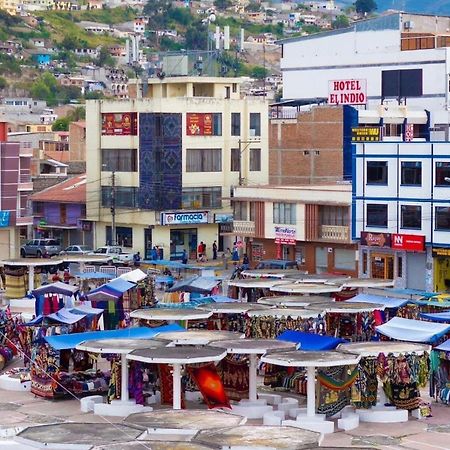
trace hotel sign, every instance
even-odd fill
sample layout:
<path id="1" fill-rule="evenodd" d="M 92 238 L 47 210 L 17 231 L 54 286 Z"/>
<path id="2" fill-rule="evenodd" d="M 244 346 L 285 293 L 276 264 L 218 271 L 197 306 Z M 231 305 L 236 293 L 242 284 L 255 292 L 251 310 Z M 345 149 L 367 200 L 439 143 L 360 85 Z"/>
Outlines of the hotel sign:
<path id="1" fill-rule="evenodd" d="M 330 80 L 329 83 L 328 104 L 333 105 L 365 105 L 367 102 L 367 80 L 363 79 L 343 79 L 341 80 Z"/>
<path id="2" fill-rule="evenodd" d="M 161 225 L 175 225 L 198 224 L 208 224 L 208 211 L 201 211 L 199 212 L 170 212 L 161 214 Z"/>

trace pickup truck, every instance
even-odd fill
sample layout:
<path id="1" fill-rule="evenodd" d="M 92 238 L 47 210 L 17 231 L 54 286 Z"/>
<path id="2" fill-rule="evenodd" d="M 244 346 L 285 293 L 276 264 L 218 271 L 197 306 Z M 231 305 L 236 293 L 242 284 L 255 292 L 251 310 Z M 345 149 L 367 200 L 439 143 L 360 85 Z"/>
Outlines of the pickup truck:
<path id="1" fill-rule="evenodd" d="M 98 248 L 94 251 L 88 254 L 95 256 L 95 255 L 102 256 L 111 256 L 112 262 L 117 263 L 129 263 L 133 262 L 133 254 L 129 253 L 123 252 L 122 247 L 118 246 L 103 246 Z"/>

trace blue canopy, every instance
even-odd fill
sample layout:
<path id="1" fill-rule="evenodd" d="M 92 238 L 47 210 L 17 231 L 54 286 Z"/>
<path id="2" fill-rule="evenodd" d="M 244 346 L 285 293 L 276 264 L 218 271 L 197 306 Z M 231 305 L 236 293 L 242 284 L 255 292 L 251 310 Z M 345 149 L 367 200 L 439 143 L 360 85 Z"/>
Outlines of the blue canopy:
<path id="1" fill-rule="evenodd" d="M 443 311 L 445 312 L 435 313 L 421 313 L 420 316 L 422 318 L 436 322 L 449 322 L 450 324 L 450 311 Z"/>
<path id="2" fill-rule="evenodd" d="M 290 330 L 286 330 L 280 335 L 276 339 L 289 342 L 300 344 L 300 350 L 306 351 L 310 351 L 331 350 L 335 349 L 339 344 L 347 342 L 345 339 L 339 338 L 335 338 L 331 336 L 308 333 L 297 331 Z"/>
<path id="3" fill-rule="evenodd" d="M 173 285 L 170 289 L 166 290 L 169 292 L 185 292 L 207 294 L 211 292 L 220 282 L 214 277 L 206 277 L 196 276 L 183 280 L 179 281 Z"/>
<path id="4" fill-rule="evenodd" d="M 119 292 L 123 293 L 135 287 L 137 285 L 136 284 L 123 279 L 124 278 L 116 278 L 104 285 L 105 286 Z"/>
<path id="5" fill-rule="evenodd" d="M 432 350 L 437 350 L 441 351 L 450 352 L 450 339 L 447 340 L 438 346 L 437 346 Z"/>
<path id="6" fill-rule="evenodd" d="M 194 308 L 200 305 L 205 304 L 214 303 L 214 300 L 210 297 L 197 297 L 188 302 L 178 303 L 166 303 L 162 302 L 157 304 L 156 307 L 162 309 L 166 308 L 177 309 L 187 309 Z"/>
<path id="7" fill-rule="evenodd" d="M 78 286 L 73 286 L 59 281 L 49 284 L 47 284 L 33 290 L 32 293 L 35 296 L 47 294 L 49 293 L 54 294 L 58 294 L 70 296 L 76 294 L 79 290 Z"/>
<path id="8" fill-rule="evenodd" d="M 154 328 L 142 327 L 127 328 L 123 329 L 87 332 L 61 335 L 45 336 L 45 339 L 50 346 L 57 350 L 73 349 L 82 342 L 87 340 L 116 339 L 150 339 L 159 333 L 177 331 L 185 331 L 184 328 L 176 324 L 172 324 Z"/>
<path id="9" fill-rule="evenodd" d="M 364 303 L 373 304 L 383 304 L 387 308 L 398 308 L 406 304 L 411 302 L 411 300 L 402 298 L 391 297 L 379 296 L 381 295 L 363 294 L 362 293 L 345 301 L 348 303 L 360 302 Z"/>
<path id="10" fill-rule="evenodd" d="M 82 280 L 89 279 L 110 279 L 114 278 L 114 276 L 110 274 L 101 272 L 87 272 L 83 273 L 74 273 L 73 275 Z"/>

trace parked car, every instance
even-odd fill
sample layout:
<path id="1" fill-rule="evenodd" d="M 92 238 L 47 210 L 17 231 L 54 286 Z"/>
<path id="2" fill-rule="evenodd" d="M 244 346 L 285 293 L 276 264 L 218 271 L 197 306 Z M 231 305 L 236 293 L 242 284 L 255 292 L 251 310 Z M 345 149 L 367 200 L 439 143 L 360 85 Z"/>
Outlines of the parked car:
<path id="1" fill-rule="evenodd" d="M 94 251 L 89 253 L 89 255 L 110 256 L 113 262 L 122 263 L 126 263 L 133 262 L 133 254 L 124 252 L 120 246 L 103 246 L 98 248 Z"/>
<path id="2" fill-rule="evenodd" d="M 93 251 L 92 250 L 89 246 L 83 245 L 73 245 L 66 248 L 60 252 L 60 255 L 86 255 Z"/>
<path id="3" fill-rule="evenodd" d="M 28 241 L 25 245 L 21 246 L 20 253 L 21 257 L 35 256 L 40 258 L 45 257 L 49 257 L 57 255 L 62 251 L 61 246 L 59 241 L 55 239 L 35 239 Z"/>

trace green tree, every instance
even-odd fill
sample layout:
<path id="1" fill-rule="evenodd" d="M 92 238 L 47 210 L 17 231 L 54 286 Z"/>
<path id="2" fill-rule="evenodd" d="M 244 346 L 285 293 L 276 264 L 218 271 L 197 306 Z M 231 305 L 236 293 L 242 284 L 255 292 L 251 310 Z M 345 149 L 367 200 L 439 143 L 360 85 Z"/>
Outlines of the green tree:
<path id="1" fill-rule="evenodd" d="M 144 15 L 148 16 L 149 22 L 149 28 L 156 30 L 157 29 L 161 29 L 166 27 L 168 22 L 169 16 L 169 12 L 172 7 L 172 0 L 148 0 L 147 4 L 144 7 L 143 11 Z"/>
<path id="2" fill-rule="evenodd" d="M 334 29 L 346 28 L 349 27 L 349 20 L 347 16 L 345 15 L 340 15 L 336 17 L 336 18 L 332 23 L 333 30 Z"/>
<path id="3" fill-rule="evenodd" d="M 90 91 L 85 94 L 84 97 L 87 100 L 94 100 L 101 99 L 105 97 L 102 91 Z M 78 120 L 80 120 L 79 118 Z"/>
<path id="4" fill-rule="evenodd" d="M 225 10 L 233 5 L 233 4 L 232 0 L 214 0 L 214 6 L 219 10 Z"/>
<path id="5" fill-rule="evenodd" d="M 377 9 L 377 5 L 375 1 L 376 0 L 356 0 L 354 4 L 356 11 L 357 12 L 361 14 L 370 13 L 376 10 Z"/>
<path id="6" fill-rule="evenodd" d="M 85 119 L 86 111 L 84 106 L 81 106 L 77 107 L 67 115 L 67 118 L 71 121 L 76 121 L 83 120 Z"/>
<path id="7" fill-rule="evenodd" d="M 110 67 L 114 67 L 116 63 L 116 62 L 113 57 L 112 57 L 108 48 L 104 46 L 103 45 L 100 49 L 98 56 L 95 62 L 99 67 L 103 67 L 107 66 Z"/>
<path id="8" fill-rule="evenodd" d="M 185 44 L 187 49 L 192 50 L 205 50 L 207 47 L 207 28 L 200 23 L 195 24 L 187 28 L 185 38 Z"/>
<path id="9" fill-rule="evenodd" d="M 268 74 L 268 70 L 264 67 L 260 66 L 255 66 L 251 68 L 250 75 L 252 77 L 260 80 L 265 78 Z"/>
<path id="10" fill-rule="evenodd" d="M 8 85 L 8 84 L 5 78 L 4 77 L 0 77 L 0 90 L 5 89 Z"/>
<path id="11" fill-rule="evenodd" d="M 193 20 L 193 16 L 188 8 L 170 8 L 167 13 L 168 17 L 168 23 L 173 22 L 180 25 L 185 26 L 185 27 L 191 24 Z"/>
<path id="12" fill-rule="evenodd" d="M 261 9 L 261 4 L 255 1 L 250 1 L 250 2 L 245 8 L 246 11 L 251 12 L 259 12 Z"/>
<path id="13" fill-rule="evenodd" d="M 57 96 L 58 88 L 56 78 L 49 72 L 44 72 L 39 78 L 34 81 L 31 87 L 30 91 L 33 98 L 41 100 L 45 100 L 50 106 L 57 104 Z"/>
<path id="14" fill-rule="evenodd" d="M 65 117 L 64 118 L 60 118 L 55 120 L 52 125 L 52 131 L 68 131 L 70 122 L 69 118 Z"/>

